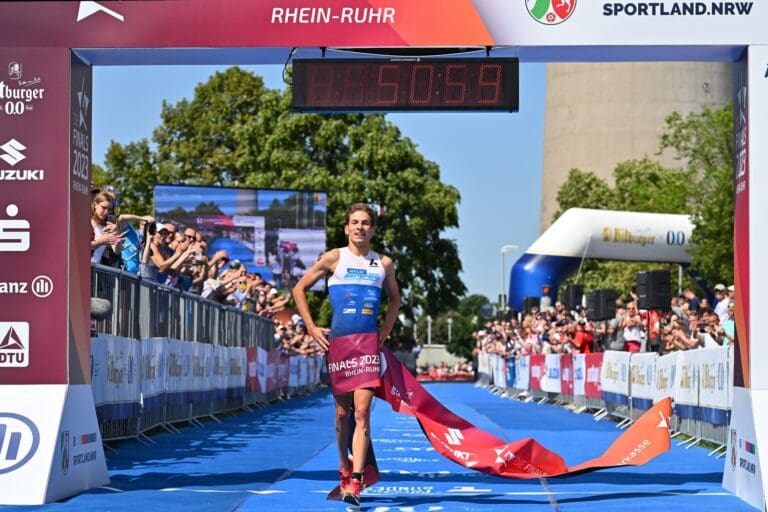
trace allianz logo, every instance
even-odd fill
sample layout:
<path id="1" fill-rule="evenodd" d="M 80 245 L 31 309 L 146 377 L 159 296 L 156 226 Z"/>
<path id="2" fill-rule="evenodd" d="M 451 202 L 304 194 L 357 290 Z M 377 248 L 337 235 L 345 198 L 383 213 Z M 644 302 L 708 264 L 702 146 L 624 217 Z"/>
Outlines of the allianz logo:
<path id="1" fill-rule="evenodd" d="M 39 447 L 40 437 L 37 427 L 30 419 L 20 414 L 4 412 L 0 412 L 0 475 L 12 472 L 20 468 L 33 458 Z"/>
<path id="2" fill-rule="evenodd" d="M 25 295 L 30 293 L 39 298 L 46 298 L 52 294 L 54 287 L 52 279 L 46 275 L 41 275 L 34 278 L 31 282 L 23 281 L 0 281 L 0 295 Z"/>

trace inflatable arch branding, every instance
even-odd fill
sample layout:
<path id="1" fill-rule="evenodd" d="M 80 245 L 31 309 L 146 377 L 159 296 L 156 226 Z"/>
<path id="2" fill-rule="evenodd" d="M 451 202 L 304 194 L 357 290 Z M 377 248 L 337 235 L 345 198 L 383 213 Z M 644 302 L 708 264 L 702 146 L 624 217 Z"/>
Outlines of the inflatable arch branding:
<path id="1" fill-rule="evenodd" d="M 768 266 L 761 261 L 768 248 L 763 224 L 768 215 L 768 173 L 750 171 L 768 168 L 768 72 L 768 2 L 761 0 L 694 2 L 555 2 L 548 0 L 319 0 L 307 3 L 290 0 L 195 0 L 78 1 L 0 2 L 0 150 L 2 174 L 25 178 L 0 185 L 0 251 L 5 266 L 19 282 L 45 274 L 54 286 L 46 298 L 30 295 L 2 301 L 0 312 L 0 349 L 14 366 L 0 364 L 0 425 L 17 435 L 19 450 L 0 464 L 0 489 L 13 489 L 16 494 L 1 496 L 7 504 L 47 502 L 100 484 L 107 479 L 101 450 L 84 471 L 60 470 L 74 455 L 65 439 L 98 431 L 90 393 L 89 332 L 89 234 L 87 226 L 91 159 L 92 66 L 167 64 L 283 64 L 287 57 L 320 57 L 323 48 L 330 59 L 350 55 L 334 49 L 375 48 L 475 48 L 494 57 L 518 57 L 522 62 L 679 61 L 734 61 L 734 191 L 734 260 L 737 338 L 736 391 L 729 448 L 736 459 L 760 466 L 768 452 L 768 374 L 760 366 L 768 357 L 768 344 L 751 331 L 750 313 L 768 310 Z M 737 465 L 726 465 L 724 484 L 758 509 L 764 509 L 768 480 Z M 590 245 L 646 251 L 648 234 L 614 220 L 597 228 Z M 746 452 L 743 440 L 758 447 L 756 453 Z M 577 250 L 558 257 L 583 257 Z M 531 249 L 531 259 L 548 257 Z M 549 10 L 572 5 L 567 11 Z"/>
<path id="2" fill-rule="evenodd" d="M 693 225 L 687 215 L 649 213 L 572 208 L 568 210 L 539 237 L 512 266 L 509 291 L 509 305 L 514 310 L 521 311 L 523 297 L 538 297 L 546 295 L 553 299 L 561 282 L 578 269 L 584 258 L 611 260 L 679 263 L 684 264 L 691 263 L 688 251 Z M 548 294 L 543 293 L 545 287 L 551 290 Z"/>

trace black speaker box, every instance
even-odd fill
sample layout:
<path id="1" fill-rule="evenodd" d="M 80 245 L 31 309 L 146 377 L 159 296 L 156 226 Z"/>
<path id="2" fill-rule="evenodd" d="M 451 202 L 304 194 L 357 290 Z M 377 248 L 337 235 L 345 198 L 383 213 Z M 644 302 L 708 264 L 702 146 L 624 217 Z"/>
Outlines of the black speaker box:
<path id="1" fill-rule="evenodd" d="M 523 314 L 527 314 L 531 313 L 531 309 L 534 307 L 538 308 L 540 303 L 539 297 L 524 297 L 522 302 L 523 308 Z"/>
<path id="2" fill-rule="evenodd" d="M 670 272 L 667 270 L 652 270 L 636 273 L 636 292 L 638 296 L 638 309 L 644 309 L 669 310 L 671 306 L 671 283 Z"/>
<path id="3" fill-rule="evenodd" d="M 598 289 L 587 294 L 587 317 L 591 320 L 606 320 L 613 319 L 616 315 L 616 300 L 619 294 L 613 289 Z"/>
<path id="4" fill-rule="evenodd" d="M 582 301 L 584 293 L 582 285 L 578 284 L 571 284 L 566 287 L 565 292 L 564 303 L 566 310 L 571 311 L 575 310 L 577 305 L 582 305 Z"/>

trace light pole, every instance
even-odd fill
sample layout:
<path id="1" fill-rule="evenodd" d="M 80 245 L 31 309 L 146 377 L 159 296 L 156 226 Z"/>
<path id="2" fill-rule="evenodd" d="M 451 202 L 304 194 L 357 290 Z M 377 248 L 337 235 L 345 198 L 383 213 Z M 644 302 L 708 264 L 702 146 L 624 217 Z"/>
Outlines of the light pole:
<path id="1" fill-rule="evenodd" d="M 503 314 L 507 308 L 506 293 L 507 288 L 505 285 L 505 276 L 506 272 L 505 259 L 505 254 L 509 252 L 514 252 L 518 250 L 518 245 L 505 245 L 500 248 L 501 260 L 501 292 L 499 304 L 500 310 Z"/>
<path id="2" fill-rule="evenodd" d="M 449 345 L 451 343 L 452 331 L 451 331 L 453 320 L 451 317 L 448 317 L 446 321 L 447 321 L 448 331 L 448 341 Z"/>
<path id="3" fill-rule="evenodd" d="M 427 345 L 431 345 L 431 333 L 432 317 L 428 314 L 426 318 L 427 324 Z"/>

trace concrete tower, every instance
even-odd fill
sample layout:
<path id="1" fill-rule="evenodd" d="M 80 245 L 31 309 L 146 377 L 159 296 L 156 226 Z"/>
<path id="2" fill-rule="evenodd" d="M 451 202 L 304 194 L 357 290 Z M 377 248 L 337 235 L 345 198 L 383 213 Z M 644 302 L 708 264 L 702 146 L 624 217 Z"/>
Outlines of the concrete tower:
<path id="1" fill-rule="evenodd" d="M 572 168 L 593 172 L 613 185 L 612 173 L 617 163 L 646 156 L 657 159 L 667 166 L 680 166 L 668 152 L 656 157 L 665 117 L 674 111 L 685 113 L 700 110 L 702 106 L 718 107 L 731 100 L 732 82 L 732 67 L 730 63 L 560 63 L 547 65 L 547 82 L 540 229 L 544 230 L 551 224 L 553 215 L 557 210 L 556 193 Z"/>

